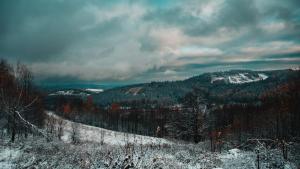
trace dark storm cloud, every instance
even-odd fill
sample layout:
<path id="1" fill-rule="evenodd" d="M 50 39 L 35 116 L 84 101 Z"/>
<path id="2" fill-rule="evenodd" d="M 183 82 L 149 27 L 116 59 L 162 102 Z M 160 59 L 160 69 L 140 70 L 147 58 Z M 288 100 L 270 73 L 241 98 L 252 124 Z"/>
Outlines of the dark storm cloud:
<path id="1" fill-rule="evenodd" d="M 26 61 L 62 60 L 66 59 L 62 55 L 67 48 L 76 43 L 83 40 L 88 37 L 93 36 L 102 36 L 102 38 L 109 35 L 111 31 L 118 27 L 121 19 L 112 19 L 96 25 L 94 28 L 87 31 L 83 30 L 83 26 L 94 23 L 96 19 L 92 13 L 85 12 L 82 7 L 89 4 L 87 2 L 75 0 L 76 1 L 65 1 L 55 0 L 51 1 L 41 0 L 28 1 L 22 0 L 20 1 L 7 1 L 1 2 L 0 13 L 1 17 L 0 22 L 3 26 L 0 30 L 0 44 L 1 56 L 7 56 L 17 58 Z"/>
<path id="2" fill-rule="evenodd" d="M 222 3 L 217 11 L 212 11 L 212 13 L 209 20 L 205 20 L 205 18 L 193 15 L 182 6 L 166 9 L 155 9 L 148 13 L 144 18 L 147 21 L 155 21 L 161 24 L 178 26 L 182 28 L 187 35 L 194 36 L 201 36 L 214 33 L 220 28 L 226 28 L 238 30 L 247 27 L 250 31 L 245 38 L 259 38 L 253 35 L 262 35 L 269 39 L 279 38 L 279 36 L 289 38 L 298 38 L 294 35 L 299 35 L 299 20 L 300 18 L 299 1 L 295 0 L 287 1 L 272 1 L 268 0 L 260 2 L 261 1 L 247 0 L 228 0 L 223 2 Z M 258 24 L 263 23 L 269 24 L 272 21 L 285 21 L 288 27 L 284 35 L 280 34 L 279 35 L 265 36 L 263 32 L 257 28 Z"/>
<path id="3" fill-rule="evenodd" d="M 182 27 L 186 34 L 193 36 L 197 36 L 212 33 L 214 33 L 218 28 L 223 27 L 235 28 L 237 29 L 243 26 L 249 26 L 256 25 L 258 18 L 259 12 L 255 5 L 254 1 L 244 0 L 229 0 L 222 5 L 217 13 L 212 14 L 211 20 L 206 20 L 203 18 L 193 15 L 184 9 L 185 8 L 178 7 L 167 9 L 157 9 L 147 14 L 144 18 L 146 20 L 153 20 L 158 21 L 161 23 L 169 25 L 169 24 Z M 198 10 L 201 12 L 201 9 Z"/>
<path id="4" fill-rule="evenodd" d="M 0 4 L 0 57 L 13 61 L 20 60 L 28 64 L 39 79 L 67 79 L 71 81 L 82 80 L 86 81 L 109 80 L 134 80 L 138 79 L 141 81 L 153 79 L 173 79 L 185 77 L 199 72 L 217 70 L 242 66 L 255 69 L 266 68 L 294 66 L 299 63 L 300 41 L 300 2 L 296 0 L 205 0 L 201 1 L 195 0 L 188 0 L 184 1 L 174 0 L 157 1 L 147 0 L 138 1 L 132 0 L 119 1 L 115 0 L 88 0 L 2 0 Z"/>
<path id="5" fill-rule="evenodd" d="M 76 11 L 81 7 L 76 3 L 69 3 L 72 1 L 60 1 L 62 2 L 54 1 L 28 1 L 22 0 L 20 1 L 14 1 L 0 2 L 5 4 L 1 6 L 1 20 L 0 18 L 1 25 L 5 25 L 0 34 L 1 55 L 8 55 L 11 57 L 15 57 L 30 61 L 35 60 L 47 60 L 53 57 L 59 58 L 59 54 L 69 45 L 80 38 L 81 34 L 79 29 L 81 24 L 90 19 L 89 16 L 80 15 Z"/>

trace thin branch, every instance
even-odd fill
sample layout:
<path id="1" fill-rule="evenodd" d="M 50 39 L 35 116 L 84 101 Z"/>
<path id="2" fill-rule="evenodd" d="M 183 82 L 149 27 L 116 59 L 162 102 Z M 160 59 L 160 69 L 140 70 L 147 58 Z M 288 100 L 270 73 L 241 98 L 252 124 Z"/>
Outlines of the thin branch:
<path id="1" fill-rule="evenodd" d="M 37 101 L 38 97 L 36 97 L 32 102 L 25 106 L 24 105 L 24 109 L 28 108 L 29 107 Z"/>
<path id="2" fill-rule="evenodd" d="M 17 103 L 17 105 L 19 105 L 21 100 L 21 98 L 23 95 L 23 85 L 21 88 L 21 93 L 20 91 L 19 97 Z"/>
<path id="3" fill-rule="evenodd" d="M 45 134 L 41 131 L 40 130 L 40 129 L 25 119 L 21 116 L 19 111 L 15 111 L 16 115 L 23 121 L 23 123 L 27 125 L 32 129 L 38 132 L 38 133 L 43 134 L 41 135 L 47 138 L 46 134 Z"/>

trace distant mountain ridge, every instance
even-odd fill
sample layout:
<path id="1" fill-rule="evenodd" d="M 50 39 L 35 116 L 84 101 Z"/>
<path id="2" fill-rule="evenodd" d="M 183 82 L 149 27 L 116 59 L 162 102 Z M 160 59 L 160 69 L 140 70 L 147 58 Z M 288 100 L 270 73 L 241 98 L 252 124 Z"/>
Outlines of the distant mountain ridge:
<path id="1" fill-rule="evenodd" d="M 287 69 L 289 70 L 256 71 L 246 70 L 234 70 L 222 72 L 205 73 L 182 81 L 177 81 L 155 82 L 131 85 L 109 89 L 97 94 L 92 94 L 95 102 L 99 104 L 105 105 L 118 102 L 148 100 L 167 103 L 170 104 L 174 104 L 178 103 L 180 99 L 189 92 L 193 92 L 193 88 L 200 88 L 209 91 L 209 99 L 214 102 L 226 102 L 230 101 L 235 102 L 244 102 L 254 100 L 263 92 L 286 82 L 299 75 L 299 70 L 293 70 Z"/>

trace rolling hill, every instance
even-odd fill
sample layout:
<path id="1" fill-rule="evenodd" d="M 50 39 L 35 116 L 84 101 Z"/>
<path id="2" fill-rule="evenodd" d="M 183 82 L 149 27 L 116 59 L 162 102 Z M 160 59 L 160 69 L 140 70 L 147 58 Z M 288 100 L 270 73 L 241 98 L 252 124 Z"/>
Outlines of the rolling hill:
<path id="1" fill-rule="evenodd" d="M 207 73 L 181 81 L 177 81 L 155 82 L 131 85 L 105 90 L 104 92 L 93 94 L 92 95 L 96 103 L 104 105 L 110 104 L 115 102 L 136 101 L 147 100 L 167 103 L 168 104 L 175 104 L 180 102 L 180 99 L 188 93 L 193 91 L 194 88 L 199 88 L 209 92 L 208 99 L 212 102 L 244 102 L 256 100 L 262 92 L 263 92 L 291 80 L 299 75 L 299 71 L 295 70 L 284 70 L 262 71 L 238 70 L 231 70 L 233 71 L 221 72 Z"/>

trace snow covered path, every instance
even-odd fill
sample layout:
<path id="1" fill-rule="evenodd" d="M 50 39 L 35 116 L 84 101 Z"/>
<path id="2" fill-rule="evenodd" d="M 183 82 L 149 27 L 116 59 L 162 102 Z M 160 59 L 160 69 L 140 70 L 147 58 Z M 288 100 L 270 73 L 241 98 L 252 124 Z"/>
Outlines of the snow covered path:
<path id="1" fill-rule="evenodd" d="M 96 142 L 101 143 L 102 141 L 106 144 L 117 145 L 124 145 L 128 143 L 131 144 L 139 144 L 147 145 L 145 144 L 153 145 L 172 144 L 172 142 L 165 139 L 139 135 L 121 132 L 114 131 L 101 128 L 82 124 L 81 123 L 77 123 L 64 119 L 63 118 L 64 123 L 62 140 L 66 142 L 71 142 L 72 125 L 76 124 L 78 128 L 80 142 L 81 141 Z M 52 112 L 47 110 L 47 114 L 51 117 L 55 118 L 56 119 L 63 119 Z"/>

